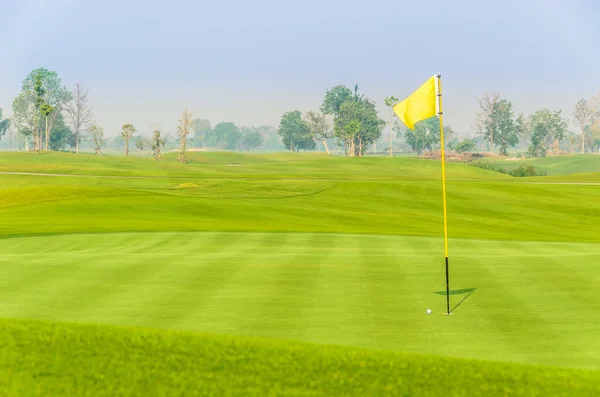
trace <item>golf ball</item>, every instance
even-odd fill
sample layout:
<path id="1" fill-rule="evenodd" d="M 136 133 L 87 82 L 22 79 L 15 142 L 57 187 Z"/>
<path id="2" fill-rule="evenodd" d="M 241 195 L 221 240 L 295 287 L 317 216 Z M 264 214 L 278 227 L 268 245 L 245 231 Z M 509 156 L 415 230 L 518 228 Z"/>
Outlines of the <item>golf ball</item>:
<path id="1" fill-rule="evenodd" d="M 427 309 L 426 313 L 427 311 L 427 314 L 431 314 L 432 310 L 431 312 L 431 309 Z"/>

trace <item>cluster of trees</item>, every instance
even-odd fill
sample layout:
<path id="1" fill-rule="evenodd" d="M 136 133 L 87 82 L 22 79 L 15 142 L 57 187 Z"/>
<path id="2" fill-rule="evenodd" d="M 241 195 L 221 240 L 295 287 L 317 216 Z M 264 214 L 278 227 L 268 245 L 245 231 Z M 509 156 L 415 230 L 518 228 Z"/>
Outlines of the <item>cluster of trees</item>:
<path id="1" fill-rule="evenodd" d="M 406 130 L 392 111 L 392 107 L 399 100 L 392 95 L 383 101 L 391 113 L 388 123 L 379 117 L 374 101 L 360 93 L 357 85 L 353 89 L 340 85 L 327 90 L 320 108 L 303 114 L 297 110 L 285 112 L 278 126 L 240 127 L 231 122 L 220 122 L 213 127 L 209 120 L 192 117 L 188 109 L 183 112 L 171 145 L 177 145 L 180 161 L 187 162 L 185 154 L 188 147 L 243 151 L 285 149 L 296 152 L 303 150 L 315 150 L 319 142 L 329 154 L 331 147 L 342 149 L 347 156 L 363 156 L 372 146 L 376 151 L 385 127 L 389 126 L 389 155 L 393 155 L 393 137 L 404 137 L 405 144 L 420 155 L 423 151 L 439 149 L 439 119 L 435 117 L 416 123 L 414 130 Z M 69 146 L 79 153 L 81 143 L 85 141 L 99 156 L 107 144 L 124 149 L 126 157 L 130 155 L 130 146 L 134 141 L 137 151 L 150 150 L 158 161 L 161 157 L 161 151 L 169 139 L 155 128 L 150 136 L 135 136 L 139 131 L 131 124 L 124 124 L 118 137 L 108 140 L 103 128 L 95 124 L 87 92 L 79 83 L 70 91 L 62 83 L 56 72 L 40 68 L 32 71 L 23 82 L 21 91 L 13 101 L 11 119 L 4 119 L 0 108 L 0 139 L 9 129 L 16 132 L 16 143 L 27 150 L 62 150 Z M 569 121 L 558 111 L 542 109 L 527 116 L 522 113 L 516 114 L 510 101 L 500 97 L 500 93 L 492 92 L 476 98 L 479 106 L 474 129 L 487 143 L 489 151 L 507 155 L 512 148 L 525 146 L 529 156 L 536 157 L 558 152 L 567 145 L 572 154 L 580 146 L 582 154 L 593 150 L 600 153 L 600 94 L 589 101 L 581 98 L 576 104 L 570 121 L 578 126 L 579 133 L 568 131 Z M 448 149 L 463 152 L 476 150 L 476 140 L 467 138 L 459 141 L 451 126 L 444 126 L 444 132 Z"/>
<path id="2" fill-rule="evenodd" d="M 328 140 L 335 138 L 343 148 L 346 155 L 351 156 L 360 156 L 364 155 L 368 147 L 375 143 L 381 136 L 386 123 L 378 115 L 374 102 L 364 95 L 358 93 L 358 85 L 352 91 L 347 87 L 340 85 L 327 90 L 319 112 L 311 110 L 303 116 L 300 111 L 288 111 L 282 117 L 278 131 L 283 143 L 290 151 L 309 150 L 314 150 L 317 141 L 321 141 L 329 154 Z M 333 126 L 328 123 L 326 116 L 333 117 Z"/>
<path id="3" fill-rule="evenodd" d="M 578 101 L 574 108 L 572 121 L 580 127 L 580 134 L 568 130 L 569 121 L 561 112 L 544 108 L 528 116 L 522 114 L 515 114 L 512 103 L 505 99 L 501 99 L 500 94 L 492 91 L 477 99 L 479 106 L 475 128 L 476 132 L 485 138 L 488 142 L 488 148 L 492 153 L 496 147 L 501 155 L 507 155 L 509 150 L 519 144 L 526 145 L 528 155 L 532 157 L 542 157 L 550 153 L 557 154 L 561 149 L 561 143 L 565 143 L 572 154 L 577 146 L 581 147 L 581 153 L 600 150 L 600 95 L 588 102 L 585 98 Z"/>

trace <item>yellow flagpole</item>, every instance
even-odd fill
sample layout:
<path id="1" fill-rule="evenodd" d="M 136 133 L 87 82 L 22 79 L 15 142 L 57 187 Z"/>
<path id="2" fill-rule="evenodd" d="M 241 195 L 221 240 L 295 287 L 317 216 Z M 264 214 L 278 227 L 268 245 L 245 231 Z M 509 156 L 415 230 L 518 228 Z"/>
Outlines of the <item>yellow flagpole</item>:
<path id="1" fill-rule="evenodd" d="M 443 206 L 444 239 L 445 264 L 446 272 L 446 287 L 447 309 L 447 314 L 450 314 L 449 287 L 448 239 L 447 220 L 446 189 L 445 160 L 445 149 L 443 125 L 442 91 L 441 78 L 441 74 L 437 74 L 435 79 L 436 83 L 436 97 L 437 113 L 439 118 L 440 130 L 441 159 L 442 171 L 442 184 Z"/>

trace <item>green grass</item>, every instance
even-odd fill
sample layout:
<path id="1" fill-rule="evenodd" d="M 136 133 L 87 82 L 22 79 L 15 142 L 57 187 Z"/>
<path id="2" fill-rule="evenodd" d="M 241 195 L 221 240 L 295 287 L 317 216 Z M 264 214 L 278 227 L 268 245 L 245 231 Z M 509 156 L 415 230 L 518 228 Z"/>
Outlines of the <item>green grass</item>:
<path id="1" fill-rule="evenodd" d="M 508 171 L 512 170 L 523 164 L 532 164 L 537 168 L 547 173 L 548 176 L 572 174 L 600 173 L 600 155 L 591 155 L 563 156 L 549 156 L 544 158 L 534 159 L 524 159 L 516 161 L 512 160 L 486 160 L 502 167 Z"/>
<path id="2" fill-rule="evenodd" d="M 29 321 L 2 321 L 0 325 L 0 389 L 6 397 L 30 395 L 101 396 L 131 395 L 140 396 L 362 396 L 541 396 L 596 396 L 600 391 L 599 372 L 431 357 L 404 353 L 379 352 L 336 346 L 324 346 L 263 339 L 206 335 L 187 333 L 87 325 L 70 325 Z"/>
<path id="3" fill-rule="evenodd" d="M 194 352 L 196 344 L 254 346 L 258 361 L 294 350 L 302 359 L 282 361 L 296 374 L 277 385 L 290 395 L 385 395 L 385 379 L 392 379 L 389 395 L 440 393 L 447 378 L 457 377 L 455 396 L 478 379 L 497 395 L 530 395 L 567 395 L 583 385 L 597 389 L 600 354 L 598 289 L 600 278 L 596 260 L 600 254 L 600 192 L 595 185 L 569 183 L 600 180 L 594 170 L 596 157 L 585 155 L 585 174 L 565 175 L 570 166 L 553 164 L 565 174 L 538 178 L 517 178 L 461 164 L 448 164 L 448 198 L 453 316 L 441 315 L 445 308 L 441 205 L 440 163 L 412 158 L 345 158 L 314 155 L 216 153 L 190 153 L 190 164 L 178 164 L 170 154 L 159 164 L 150 159 L 59 154 L 2 154 L 0 172 L 54 174 L 62 176 L 0 174 L 0 317 L 60 321 L 65 325 L 4 321 L 11 334 L 20 333 L 24 345 L 43 346 L 47 334 L 16 330 L 53 329 L 57 339 L 76 337 L 83 345 L 102 346 L 98 339 L 120 346 L 129 342 L 170 338 L 164 347 L 158 341 L 139 353 L 147 363 L 156 355 L 179 357 L 174 344 Z M 85 348 L 70 349 L 68 342 L 46 352 L 34 346 L 16 371 L 5 378 L 6 390 L 27 386 L 27 380 L 48 372 L 41 363 L 55 356 L 48 379 L 65 395 L 82 394 L 96 381 L 130 395 L 147 395 L 149 376 L 165 376 L 165 395 L 177 394 L 168 384 L 190 385 L 203 364 L 182 358 L 182 367 L 134 367 L 141 377 L 133 383 L 111 371 L 102 381 L 93 376 L 96 354 Z M 223 393 L 228 382 L 222 373 L 200 378 L 197 389 L 216 394 L 239 393 L 246 387 L 257 395 L 268 395 L 273 378 L 266 367 L 248 368 L 237 361 L 225 372 L 240 380 Z M 98 327 L 78 328 L 73 322 L 204 332 L 213 336 Z M 353 354 L 369 356 L 380 375 L 353 376 Z M 431 380 L 428 369 L 460 366 L 458 360 L 491 359 L 494 363 L 462 362 L 469 371 L 449 368 L 438 381 Z M 320 365 L 332 359 L 343 386 L 327 384 Z M 388 372 L 387 358 L 415 363 L 414 372 Z M 589 369 L 592 373 L 529 367 L 522 364 Z M 426 375 L 428 389 L 412 380 L 414 373 Z M 80 363 L 79 376 L 68 376 L 70 362 Z M 0 354 L 22 356 L 21 349 L 0 349 Z M 553 376 L 561 387 L 544 386 Z M 250 340 L 245 337 L 262 337 L 288 341 Z M 318 361 L 315 350 L 332 354 Z"/>

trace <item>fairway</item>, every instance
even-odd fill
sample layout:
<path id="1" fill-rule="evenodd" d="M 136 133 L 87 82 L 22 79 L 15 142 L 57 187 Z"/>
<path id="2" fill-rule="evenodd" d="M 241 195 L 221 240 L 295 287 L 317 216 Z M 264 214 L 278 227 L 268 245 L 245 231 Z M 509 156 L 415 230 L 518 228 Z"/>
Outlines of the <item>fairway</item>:
<path id="1" fill-rule="evenodd" d="M 8 334 L 15 345 L 2 354 L 43 362 L 43 353 L 23 352 L 20 343 L 43 346 L 46 336 L 36 333 L 36 324 L 9 319 L 52 321 L 65 341 L 81 332 L 80 343 L 93 345 L 145 338 L 163 341 L 161 332 L 180 331 L 189 348 L 204 340 L 210 345 L 225 338 L 236 346 L 253 345 L 259 361 L 271 342 L 284 357 L 288 349 L 304 352 L 303 365 L 312 365 L 308 353 L 336 344 L 333 359 L 346 380 L 352 377 L 340 356 L 362 349 L 385 372 L 386 359 L 418 363 L 411 371 L 426 371 L 428 360 L 484 360 L 485 364 L 464 361 L 484 372 L 499 364 L 518 385 L 523 364 L 589 370 L 582 379 L 595 379 L 600 367 L 600 300 L 600 272 L 596 262 L 600 254 L 600 192 L 595 185 L 561 184 L 559 177 L 518 178 L 461 164 L 448 164 L 451 314 L 446 316 L 439 163 L 409 158 L 329 158 L 318 155 L 244 155 L 228 153 L 191 154 L 191 163 L 181 166 L 168 157 L 162 164 L 139 158 L 96 158 L 89 156 L 11 154 L 0 160 L 0 236 L 0 309 Z M 531 369 L 538 391 L 553 375 L 550 369 Z M 122 339 L 117 328 L 77 328 L 74 323 L 126 326 Z M 593 181 L 597 174 L 587 169 L 571 179 Z M 476 382 L 476 375 L 460 373 L 465 385 Z M 27 383 L 29 369 L 10 375 Z M 217 385 L 207 378 L 202 383 L 218 396 Z M 85 367 L 91 360 L 83 352 L 75 358 Z M 151 348 L 177 355 L 175 351 L 158 343 Z M 60 385 L 68 383 L 61 371 L 52 376 Z M 411 383 L 410 390 L 428 395 L 419 385 Z M 194 378 L 194 360 L 184 376 Z M 406 393 L 408 383 L 390 386 Z M 386 395 L 384 385 L 373 394 Z M 598 162 L 594 157 L 587 162 L 594 168 Z M 286 385 L 291 396 L 295 386 Z"/>
<path id="2" fill-rule="evenodd" d="M 435 292 L 443 292 L 443 271 L 438 257 L 440 239 L 319 234 L 204 233 L 123 234 L 110 235 L 79 235 L 9 239 L 1 242 L 0 268 L 4 276 L 0 285 L 0 312 L 3 317 L 12 317 L 158 327 L 216 333 L 261 336 L 451 356 L 591 368 L 600 368 L 600 339 L 598 335 L 600 303 L 594 296 L 600 282 L 595 260 L 600 254 L 599 245 L 487 242 L 468 240 L 453 240 L 453 290 L 459 293 L 452 295 L 453 317 L 444 316 L 445 296 Z M 425 309 L 433 308 L 433 315 L 426 316 Z M 27 249 L 37 254 L 22 254 Z"/>

